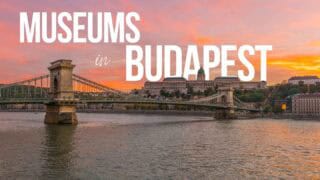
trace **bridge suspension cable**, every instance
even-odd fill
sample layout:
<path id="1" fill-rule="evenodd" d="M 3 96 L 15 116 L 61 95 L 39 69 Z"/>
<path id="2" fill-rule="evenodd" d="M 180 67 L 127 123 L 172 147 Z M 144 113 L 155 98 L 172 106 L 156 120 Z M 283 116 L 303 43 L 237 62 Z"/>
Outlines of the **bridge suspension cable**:
<path id="1" fill-rule="evenodd" d="M 188 101 L 188 102 L 193 103 L 198 103 L 209 102 L 207 103 L 211 102 L 216 99 L 222 96 L 221 94 L 213 94 L 213 95 L 206 97 L 198 99 L 196 99 Z"/>
<path id="2" fill-rule="evenodd" d="M 94 92 L 107 93 L 124 94 L 125 94 L 124 92 L 114 89 L 98 83 L 75 74 L 72 75 L 74 86 L 74 90 L 80 92 Z"/>

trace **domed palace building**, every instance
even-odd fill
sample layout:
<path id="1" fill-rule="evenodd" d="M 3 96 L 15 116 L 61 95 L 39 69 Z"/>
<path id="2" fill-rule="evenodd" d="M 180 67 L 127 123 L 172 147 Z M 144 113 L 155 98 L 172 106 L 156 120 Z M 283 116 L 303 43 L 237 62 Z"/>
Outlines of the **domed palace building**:
<path id="1" fill-rule="evenodd" d="M 198 91 L 202 92 L 210 88 L 215 89 L 219 87 L 232 87 L 236 89 L 261 89 L 266 88 L 266 81 L 258 81 L 242 82 L 239 78 L 235 76 L 223 77 L 217 77 L 213 80 L 205 80 L 205 71 L 201 66 L 198 71 L 196 80 L 187 80 L 182 77 L 172 77 L 164 78 L 164 80 L 159 82 L 154 82 L 146 81 L 142 90 L 150 94 L 155 95 L 159 95 L 161 90 L 166 90 L 164 91 L 171 92 L 180 91 L 180 93 L 187 93 L 188 87 L 192 87 L 194 92 L 198 92 Z"/>

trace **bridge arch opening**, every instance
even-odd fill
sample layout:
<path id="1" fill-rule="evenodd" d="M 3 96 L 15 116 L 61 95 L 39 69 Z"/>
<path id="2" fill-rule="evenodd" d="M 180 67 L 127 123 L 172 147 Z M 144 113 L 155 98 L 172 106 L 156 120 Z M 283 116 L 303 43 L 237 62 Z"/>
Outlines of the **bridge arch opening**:
<path id="1" fill-rule="evenodd" d="M 221 103 L 226 104 L 227 103 L 227 99 L 226 95 L 223 95 L 221 98 Z"/>
<path id="2" fill-rule="evenodd" d="M 56 76 L 54 78 L 53 87 L 54 85 L 53 90 L 55 94 L 58 90 L 58 80 Z"/>

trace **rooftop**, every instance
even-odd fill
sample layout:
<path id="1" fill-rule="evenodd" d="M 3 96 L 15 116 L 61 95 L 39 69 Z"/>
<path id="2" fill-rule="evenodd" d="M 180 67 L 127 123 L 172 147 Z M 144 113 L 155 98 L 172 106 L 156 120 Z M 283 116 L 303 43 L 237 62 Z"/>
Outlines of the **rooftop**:
<path id="1" fill-rule="evenodd" d="M 186 79 L 182 77 L 168 77 L 163 80 L 164 81 L 186 81 Z"/>
<path id="2" fill-rule="evenodd" d="M 314 97 L 320 98 L 320 93 L 304 93 L 300 94 L 297 94 L 292 97 L 299 98 L 316 98 Z"/>
<path id="3" fill-rule="evenodd" d="M 295 76 L 293 77 L 292 77 L 288 80 L 307 80 L 316 79 L 320 79 L 316 76 Z"/>
<path id="4" fill-rule="evenodd" d="M 226 77 L 216 77 L 215 80 L 235 80 L 239 81 L 239 78 L 236 76 L 228 76 Z"/>

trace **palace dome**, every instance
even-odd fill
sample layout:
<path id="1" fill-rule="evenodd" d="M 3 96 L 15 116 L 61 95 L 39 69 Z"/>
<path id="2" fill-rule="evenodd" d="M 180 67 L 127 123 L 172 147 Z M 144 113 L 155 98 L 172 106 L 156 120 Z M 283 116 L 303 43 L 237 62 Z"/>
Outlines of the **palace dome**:
<path id="1" fill-rule="evenodd" d="M 201 74 L 205 74 L 204 70 L 201 66 L 200 69 L 198 71 L 198 75 Z"/>
<path id="2" fill-rule="evenodd" d="M 198 71 L 197 76 L 197 80 L 205 80 L 205 72 L 203 68 L 201 66 L 200 69 Z"/>

